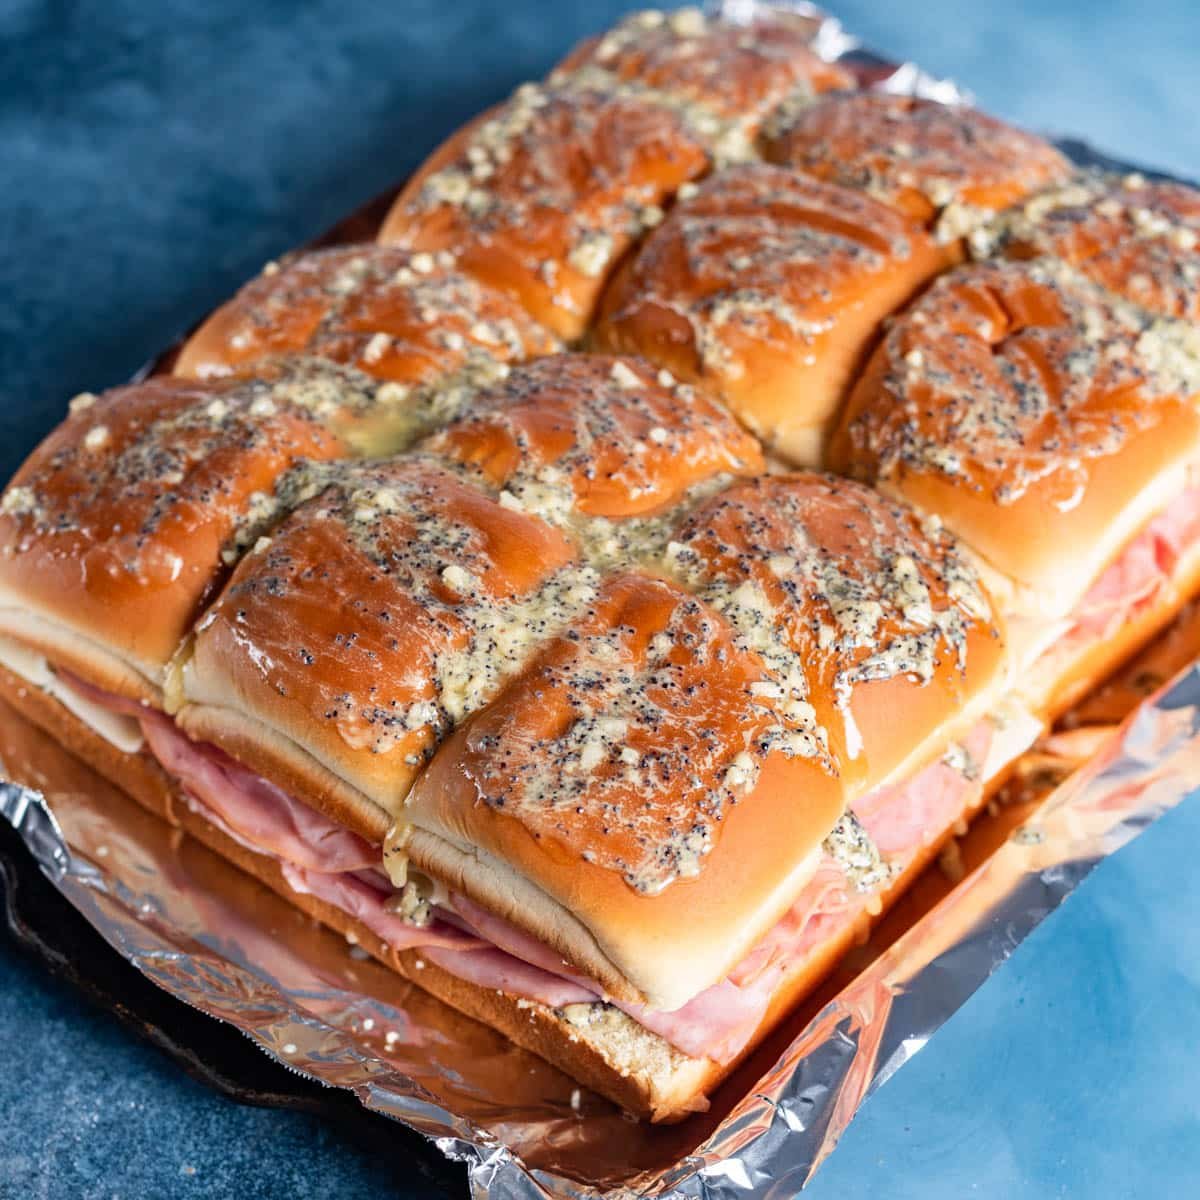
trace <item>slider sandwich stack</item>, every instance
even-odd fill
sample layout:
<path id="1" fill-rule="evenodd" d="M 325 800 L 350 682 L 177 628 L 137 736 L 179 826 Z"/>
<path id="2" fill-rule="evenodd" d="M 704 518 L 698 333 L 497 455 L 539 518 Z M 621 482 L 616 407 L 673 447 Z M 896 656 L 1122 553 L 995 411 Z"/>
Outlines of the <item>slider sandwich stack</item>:
<path id="1" fill-rule="evenodd" d="M 1200 199 L 1186 187 L 1077 173 L 1051 146 L 973 110 L 855 89 L 853 77 L 812 51 L 813 22 L 781 11 L 738 26 L 687 11 L 633 15 L 452 137 L 401 192 L 376 242 L 302 254 L 271 265 L 189 339 L 170 376 L 82 398 L 12 480 L 0 503 L 0 691 L 65 746 L 156 811 L 421 986 L 642 1116 L 665 1121 L 695 1111 L 977 809 L 1044 724 L 1162 627 L 1200 583 L 1200 333 Z"/>

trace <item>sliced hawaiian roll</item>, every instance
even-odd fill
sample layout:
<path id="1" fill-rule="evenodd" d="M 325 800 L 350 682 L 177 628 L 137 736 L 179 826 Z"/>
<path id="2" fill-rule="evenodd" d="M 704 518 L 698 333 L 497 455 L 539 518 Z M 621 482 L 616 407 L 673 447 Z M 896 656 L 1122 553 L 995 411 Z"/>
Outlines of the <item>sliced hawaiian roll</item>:
<path id="1" fill-rule="evenodd" d="M 826 96 L 808 105 L 774 114 L 764 139 L 765 158 L 837 185 L 862 191 L 912 217 L 935 234 L 939 241 L 953 245 L 992 214 L 1051 184 L 1065 180 L 1072 170 L 1070 162 L 1046 140 L 1008 125 L 972 107 L 874 91 Z"/>
<path id="2" fill-rule="evenodd" d="M 724 976 L 788 907 L 814 871 L 822 843 L 844 810 L 845 796 L 811 713 L 789 701 L 760 654 L 740 645 L 736 629 L 703 601 L 665 580 L 625 573 L 606 583 L 585 615 L 551 643 L 489 705 L 454 734 L 415 785 L 384 854 L 390 872 L 417 868 L 533 936 L 612 995 L 670 1012 Z"/>
<path id="3" fill-rule="evenodd" d="M 414 786 L 384 853 L 389 870 L 416 868 L 531 934 L 618 999 L 670 1013 L 722 982 L 795 903 L 825 853 L 844 854 L 848 871 L 871 856 L 868 837 L 852 823 L 827 845 L 848 804 L 888 780 L 925 767 L 973 729 L 1002 679 L 1002 645 L 984 592 L 943 533 L 925 534 L 912 514 L 856 484 L 820 476 L 781 476 L 736 483 L 687 518 L 666 559 L 679 582 L 625 574 L 607 583 L 585 618 L 552 642 L 480 712 L 452 735 Z"/>
<path id="4" fill-rule="evenodd" d="M 29 456 L 0 501 L 0 634 L 107 691 L 147 703 L 158 703 L 166 664 L 245 546 L 308 481 L 314 464 L 352 453 L 355 440 L 378 417 L 376 384 L 360 373 L 315 361 L 280 362 L 264 379 L 202 382 L 163 378 L 76 399 L 66 420 Z"/>
<path id="5" fill-rule="evenodd" d="M 721 171 L 684 196 L 613 282 L 605 297 L 593 340 L 599 348 L 642 355 L 680 378 L 707 382 L 748 426 L 784 457 L 799 464 L 816 463 L 825 433 L 854 374 L 873 343 L 881 320 L 901 305 L 947 263 L 944 252 L 918 222 L 870 196 L 766 164 L 748 164 Z"/>
<path id="6" fill-rule="evenodd" d="M 1156 314 L 1194 320 L 1200 319 L 1200 191 L 1180 183 L 1149 179 L 1137 174 L 1087 173 L 1041 192 L 1003 212 L 971 236 L 972 250 L 980 257 L 997 254 L 1024 259 L 1046 254 L 1063 260 L 1100 285 Z"/>
<path id="7" fill-rule="evenodd" d="M 346 465 L 321 494 L 300 507 L 243 561 L 181 655 L 170 699 L 183 729 L 195 740 L 212 743 L 297 796 L 380 841 L 414 777 L 444 734 L 493 695 L 543 640 L 570 626 L 593 601 L 605 565 L 661 556 L 678 516 L 718 483 L 762 468 L 758 447 L 717 404 L 690 389 L 662 381 L 647 366 L 590 356 L 563 355 L 516 367 L 503 382 L 477 393 L 468 415 L 406 456 L 382 463 Z M 662 423 L 673 414 L 678 423 L 665 441 Z"/>
<path id="8" fill-rule="evenodd" d="M 810 15 L 778 9 L 762 9 L 735 23 L 692 7 L 669 12 L 653 10 L 632 13 L 607 32 L 582 43 L 557 68 L 550 81 L 557 82 L 570 73 L 590 73 L 595 80 L 638 84 L 677 104 L 689 106 L 697 123 L 707 117 L 717 137 L 718 155 L 726 160 L 748 157 L 762 119 L 781 104 L 802 105 L 821 92 L 854 87 L 854 77 L 842 67 L 821 58 L 811 46 L 820 21 Z"/>
<path id="9" fill-rule="evenodd" d="M 537 610 L 550 604 L 549 582 L 562 604 L 588 581 L 563 570 L 577 558 L 569 539 L 539 519 L 504 506 L 458 474 L 420 458 L 403 458 L 387 463 L 347 467 L 322 494 L 300 507 L 240 563 L 224 592 L 196 629 L 170 700 L 184 705 L 177 722 L 193 739 L 212 742 L 306 801 L 317 803 L 365 835 L 380 840 L 409 784 L 444 729 L 488 694 L 544 627 Z M 344 797 L 370 798 L 344 811 Z"/>
<path id="10" fill-rule="evenodd" d="M 892 325 L 850 399 L 829 451 L 832 469 L 860 476 L 944 522 L 972 549 L 996 599 L 1020 627 L 1010 629 L 1021 669 L 1047 648 L 1074 656 L 1147 611 L 1169 615 L 1180 603 L 1176 585 L 1193 577 L 1200 496 L 1193 479 L 1200 453 L 1200 353 L 1194 328 L 1128 305 L 1059 262 L 1045 260 L 967 265 L 945 276 Z M 1045 698 L 1068 669 L 1056 658 L 1020 680 Z"/>
<path id="11" fill-rule="evenodd" d="M 198 378 L 253 373 L 262 360 L 285 354 L 308 354 L 344 363 L 391 384 L 397 399 L 408 388 L 414 425 L 421 428 L 442 413 L 452 398 L 444 380 L 481 381 L 495 376 L 499 365 L 554 351 L 557 343 L 511 298 L 453 269 L 448 254 L 413 253 L 398 247 L 363 244 L 305 253 L 273 263 L 209 318 L 185 344 L 174 367 L 175 374 Z"/>
<path id="12" fill-rule="evenodd" d="M 638 235 L 662 219 L 662 206 L 681 184 L 703 173 L 711 163 L 708 141 L 682 111 L 641 94 L 635 86 L 590 86 L 574 78 L 560 85 L 524 84 L 508 101 L 459 131 L 430 158 L 401 193 L 382 228 L 379 240 L 427 253 L 452 252 L 459 269 L 517 298 L 537 320 L 562 338 L 577 339 L 590 321 L 604 281 Z"/>

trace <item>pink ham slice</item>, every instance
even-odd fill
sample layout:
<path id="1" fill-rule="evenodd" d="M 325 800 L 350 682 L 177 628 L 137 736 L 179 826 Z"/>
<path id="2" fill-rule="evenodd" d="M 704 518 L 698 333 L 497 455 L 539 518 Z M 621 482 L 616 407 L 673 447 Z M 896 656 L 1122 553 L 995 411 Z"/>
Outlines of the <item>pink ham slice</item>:
<path id="1" fill-rule="evenodd" d="M 425 927 L 412 924 L 384 908 L 389 892 L 382 892 L 349 873 L 332 874 L 306 869 L 288 862 L 281 862 L 281 871 L 289 886 L 297 893 L 313 895 L 358 920 L 387 944 L 397 950 L 428 947 L 443 947 L 463 951 L 485 950 L 488 943 L 470 933 L 444 921 L 433 919 Z"/>
<path id="2" fill-rule="evenodd" d="M 597 992 L 579 984 L 557 976 L 494 947 L 468 951 L 435 947 L 423 952 L 425 957 L 458 978 L 485 988 L 494 989 L 553 1007 L 597 1000 Z"/>
<path id="3" fill-rule="evenodd" d="M 870 836 L 876 847 L 885 857 L 905 861 L 911 858 L 931 836 L 936 836 L 955 822 L 963 812 L 969 792 L 978 789 L 978 784 L 966 778 L 961 771 L 944 762 L 935 762 L 911 778 L 897 784 L 876 789 L 853 804 L 853 812 Z M 980 722 L 966 739 L 964 748 L 971 762 L 982 764 L 986 757 L 992 734 L 991 722 Z"/>
<path id="4" fill-rule="evenodd" d="M 866 897 L 853 895 L 842 870 L 826 856 L 792 907 L 722 982 L 704 991 L 675 1012 L 652 1011 L 635 1005 L 617 1004 L 629 1015 L 691 1057 L 707 1057 L 721 1064 L 730 1062 L 745 1047 L 765 1018 L 770 1001 L 788 968 L 829 937 L 838 932 L 860 912 Z"/>
<path id="5" fill-rule="evenodd" d="M 726 979 L 702 992 L 678 1010 L 667 1012 L 613 999 L 608 1001 L 688 1055 L 728 1062 L 744 1047 L 761 1022 L 781 974 L 795 957 L 806 952 L 836 928 L 839 916 L 862 906 L 850 904 L 844 873 L 826 858 L 791 910 Z M 595 983 L 577 974 L 549 947 L 461 895 L 453 894 L 450 902 L 471 928 L 508 954 L 536 965 L 561 983 L 566 982 L 582 991 L 581 999 L 592 1000 L 600 997 Z M 548 992 L 536 995 L 504 985 L 483 961 L 471 961 L 473 981 L 552 1004 Z M 457 973 L 452 965 L 433 955 L 429 956 Z"/>
<path id="6" fill-rule="evenodd" d="M 214 746 L 191 742 L 164 714 L 143 708 L 139 716 L 146 741 L 155 758 L 206 810 L 217 815 L 223 827 L 250 848 L 307 869 L 326 873 L 347 872 L 380 865 L 380 850 L 241 765 Z"/>
<path id="7" fill-rule="evenodd" d="M 168 771 L 198 797 L 203 811 L 254 850 L 277 857 L 293 890 L 312 894 L 361 921 L 385 942 L 399 949 L 421 948 L 423 957 L 465 981 L 554 1007 L 602 999 L 598 985 L 578 975 L 548 946 L 460 895 L 451 895 L 451 910 L 425 927 L 411 926 L 384 908 L 387 892 L 370 881 L 378 877 L 379 852 L 231 759 L 216 747 L 191 742 L 162 714 L 84 685 L 91 697 L 114 708 L 129 705 L 142 722 L 150 749 Z M 826 857 L 793 906 L 726 978 L 671 1013 L 622 1002 L 609 1001 L 687 1055 L 728 1063 L 742 1050 L 762 1022 L 777 986 L 791 965 L 858 918 L 867 897 L 853 891 L 840 868 Z M 870 822 L 887 832 L 898 853 L 913 852 L 933 819 L 949 804 L 953 792 L 942 775 L 963 776 L 936 763 L 905 787 L 883 789 L 862 801 Z M 307 843 L 299 848 L 309 862 L 293 856 L 293 844 L 310 827 L 319 834 L 350 838 L 356 853 L 313 854 Z M 931 809 L 923 794 L 937 777 L 939 799 Z M 319 835 L 314 841 L 327 849 L 339 840 Z M 335 861 L 348 864 L 332 871 L 325 864 Z"/>
<path id="8" fill-rule="evenodd" d="M 1047 654 L 1059 654 L 1064 649 L 1107 636 L 1141 608 L 1159 599 L 1183 553 L 1200 541 L 1200 488 L 1189 488 L 1173 500 L 1126 548 L 1122 555 L 1102 573 L 1076 608 L 1072 627 Z"/>

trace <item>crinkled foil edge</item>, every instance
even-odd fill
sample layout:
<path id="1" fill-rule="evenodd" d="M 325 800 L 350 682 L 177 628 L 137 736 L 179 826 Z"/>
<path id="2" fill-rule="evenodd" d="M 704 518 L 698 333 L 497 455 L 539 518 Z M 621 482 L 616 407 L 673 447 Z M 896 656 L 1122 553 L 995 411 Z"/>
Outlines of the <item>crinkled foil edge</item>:
<path id="1" fill-rule="evenodd" d="M 1200 662 L 1135 711 L 1099 754 L 1048 797 L 1016 833 L 815 1016 L 756 1086 L 695 1152 L 665 1172 L 642 1175 L 622 1189 L 603 1191 L 526 1165 L 493 1135 L 451 1111 L 417 1083 L 373 1056 L 345 1032 L 315 1017 L 262 977 L 231 962 L 190 955 L 162 922 L 144 919 L 153 900 L 131 896 L 99 866 L 71 853 L 53 812 L 38 793 L 0 781 L 0 814 L 16 828 L 46 876 L 125 958 L 174 996 L 242 1030 L 260 1049 L 306 1077 L 354 1091 L 364 1106 L 400 1121 L 431 1139 L 443 1154 L 466 1165 L 472 1195 L 515 1200 L 573 1200 L 632 1195 L 730 1200 L 797 1192 L 809 1181 L 865 1099 L 895 1073 L 1095 867 L 1200 786 Z M 970 103 L 969 92 L 904 63 L 875 86 L 946 102 Z M 815 45 L 829 60 L 866 52 L 840 25 L 808 3 L 777 5 L 820 20 Z M 727 18 L 745 21 L 763 6 L 758 0 L 727 0 L 715 6 Z M 1075 158 L 1113 164 L 1072 143 Z"/>

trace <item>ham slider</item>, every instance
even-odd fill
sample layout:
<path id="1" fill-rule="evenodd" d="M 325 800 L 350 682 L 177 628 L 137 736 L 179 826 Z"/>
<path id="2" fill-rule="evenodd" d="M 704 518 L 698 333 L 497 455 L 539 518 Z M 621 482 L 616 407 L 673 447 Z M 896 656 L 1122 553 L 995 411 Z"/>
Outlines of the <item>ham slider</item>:
<path id="1" fill-rule="evenodd" d="M 892 325 L 851 396 L 829 452 L 832 468 L 864 478 L 941 521 L 971 548 L 1008 620 L 1023 686 L 1039 708 L 1057 709 L 1175 611 L 1198 577 L 1196 464 L 1200 459 L 1200 346 L 1195 327 L 1133 307 L 1058 260 L 967 265 L 945 276 Z"/>
<path id="2" fill-rule="evenodd" d="M 668 577 L 624 573 L 610 579 L 585 617 L 549 643 L 483 708 L 454 732 L 413 787 L 387 842 L 384 861 L 397 882 L 418 871 L 530 936 L 644 1029 L 656 1031 L 686 1057 L 672 1065 L 631 1058 L 601 1003 L 573 1015 L 565 1044 L 541 1049 L 570 1066 L 590 1056 L 613 1065 L 640 1093 L 637 1109 L 661 1116 L 687 1111 L 831 962 L 831 946 L 844 947 L 895 876 L 944 837 L 978 796 L 977 773 L 946 772 L 939 759 L 956 739 L 970 739 L 983 760 L 988 734 L 975 731 L 1003 679 L 1003 646 L 985 594 L 945 533 L 924 531 L 912 513 L 853 483 L 822 476 L 768 476 L 732 485 L 690 514 L 667 550 Z M 889 841 L 891 858 L 878 851 L 864 823 L 845 811 L 858 805 Z M 723 1007 L 742 1013 L 734 1029 L 712 1019 L 697 1031 L 698 1014 Z"/>

